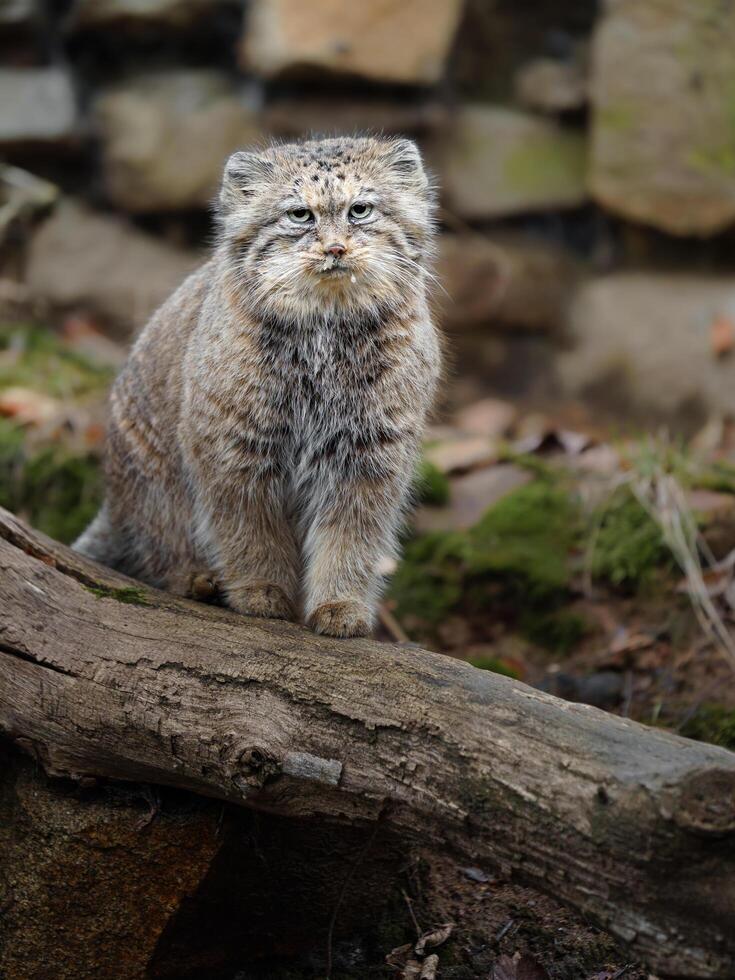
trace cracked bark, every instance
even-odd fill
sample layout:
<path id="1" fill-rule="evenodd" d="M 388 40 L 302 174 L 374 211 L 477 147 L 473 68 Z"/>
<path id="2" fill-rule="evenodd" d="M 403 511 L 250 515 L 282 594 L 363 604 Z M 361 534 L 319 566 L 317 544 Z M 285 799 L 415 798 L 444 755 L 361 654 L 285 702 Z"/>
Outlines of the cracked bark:
<path id="1" fill-rule="evenodd" d="M 362 640 L 338 641 L 318 637 L 295 625 L 247 619 L 150 590 L 119 592 L 136 584 L 31 531 L 9 513 L 0 511 L 0 729 L 38 759 L 49 774 L 144 781 L 183 788 L 265 812 L 362 824 L 381 818 L 390 830 L 453 849 L 474 862 L 488 862 L 567 902 L 625 941 L 661 975 L 722 979 L 735 975 L 735 755 L 542 694 L 522 684 L 425 651 Z"/>

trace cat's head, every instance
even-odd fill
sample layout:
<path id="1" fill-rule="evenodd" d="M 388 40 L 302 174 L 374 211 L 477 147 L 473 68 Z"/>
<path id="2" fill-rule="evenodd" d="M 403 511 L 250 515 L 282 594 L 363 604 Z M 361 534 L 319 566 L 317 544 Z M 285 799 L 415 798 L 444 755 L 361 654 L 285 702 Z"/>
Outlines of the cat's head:
<path id="1" fill-rule="evenodd" d="M 296 319 L 317 317 L 332 312 L 398 307 L 407 299 L 422 291 L 433 234 L 433 197 L 418 149 L 410 140 L 361 137 L 318 140 L 270 147 L 261 151 L 235 153 L 226 165 L 219 201 L 220 228 L 232 286 L 252 311 Z"/>

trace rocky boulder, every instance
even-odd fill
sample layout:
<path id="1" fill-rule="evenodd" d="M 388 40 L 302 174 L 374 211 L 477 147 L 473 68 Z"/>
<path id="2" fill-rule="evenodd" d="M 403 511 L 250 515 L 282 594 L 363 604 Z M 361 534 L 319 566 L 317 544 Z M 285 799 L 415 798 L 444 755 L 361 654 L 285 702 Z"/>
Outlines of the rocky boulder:
<path id="1" fill-rule="evenodd" d="M 593 56 L 592 99 L 594 105 L 589 186 L 599 203 L 619 214 L 678 235 L 707 235 L 723 230 L 735 221 L 735 104 L 735 7 L 713 0 L 618 0 L 611 4 L 597 32 Z"/>
<path id="2" fill-rule="evenodd" d="M 587 78 L 580 60 L 563 61 L 549 58 L 539 58 L 528 62 L 519 69 L 514 78 L 515 96 L 520 105 L 532 110 L 551 114 L 582 109 L 587 101 Z"/>
<path id="3" fill-rule="evenodd" d="M 64 200 L 36 233 L 29 246 L 26 274 L 26 284 L 30 293 L 52 311 L 89 313 L 98 318 L 122 335 L 128 335 L 144 324 L 148 317 L 198 263 L 200 256 L 173 247 L 137 229 L 121 218 L 94 211 L 72 200 Z"/>
<path id="4" fill-rule="evenodd" d="M 75 0 L 69 19 L 71 29 L 134 27 L 164 27 L 176 30 L 190 28 L 215 15 L 224 8 L 237 8 L 237 0 Z"/>
<path id="5" fill-rule="evenodd" d="M 12 30 L 33 24 L 39 17 L 40 13 L 38 0 L 4 0 L 0 5 L 0 30 Z"/>
<path id="6" fill-rule="evenodd" d="M 442 76 L 445 64 L 462 12 L 463 0 L 382 0 L 379 11 L 370 3 L 345 3 L 341 0 L 316 0 L 307 4 L 299 0 L 253 0 L 249 9 L 243 46 L 243 61 L 258 74 L 266 78 L 307 69 L 354 75 L 379 81 L 425 85 L 437 82 Z"/>
<path id="7" fill-rule="evenodd" d="M 574 264 L 560 248 L 543 242 L 510 235 L 486 235 L 477 233 L 443 234 L 440 239 L 437 274 L 444 291 L 438 292 L 436 298 L 443 325 L 454 332 L 485 327 L 509 331 L 557 332 L 563 325 L 566 305 L 575 277 Z"/>
<path id="8" fill-rule="evenodd" d="M 446 127 L 450 112 L 440 101 L 432 99 L 402 102 L 386 99 L 330 99 L 301 95 L 297 97 L 277 97 L 269 100 L 263 111 L 263 125 L 268 132 L 279 138 L 293 139 L 304 138 L 314 134 L 352 135 L 356 132 L 379 132 L 389 135 L 408 135 L 418 138 L 434 135 Z"/>
<path id="9" fill-rule="evenodd" d="M 41 217 L 48 213 L 58 200 L 59 190 L 56 186 L 22 169 L 5 164 L 0 164 L 0 248 L 7 242 L 13 243 L 22 241 L 28 229 Z"/>
<path id="10" fill-rule="evenodd" d="M 79 135 L 79 124 L 75 94 L 70 77 L 65 70 L 54 68 L 24 68 L 20 69 L 0 69 L 0 151 L 19 147 L 48 148 L 69 146 Z"/>
<path id="11" fill-rule="evenodd" d="M 102 144 L 104 182 L 110 199 L 121 208 L 137 213 L 208 207 L 220 182 L 224 163 L 231 152 L 254 141 L 260 134 L 255 111 L 242 91 L 237 89 L 226 74 L 213 70 L 178 70 L 137 76 L 100 96 L 95 106 L 95 117 Z"/>
<path id="12" fill-rule="evenodd" d="M 551 121 L 506 108 L 480 104 L 464 106 L 456 115 L 452 129 L 437 154 L 448 207 L 456 214 L 466 219 L 492 219 L 525 212 L 574 207 L 583 204 L 586 198 L 585 181 L 586 153 L 584 137 L 579 133 Z"/>
<path id="13" fill-rule="evenodd" d="M 621 273 L 589 281 L 580 288 L 570 308 L 571 345 L 558 359 L 561 382 L 569 393 L 582 396 L 605 409 L 651 422 L 668 420 L 691 433 L 711 414 L 735 415 L 735 364 L 732 353 L 712 345 L 724 325 L 730 323 L 731 349 L 735 346 L 735 277 L 726 279 L 659 274 Z"/>

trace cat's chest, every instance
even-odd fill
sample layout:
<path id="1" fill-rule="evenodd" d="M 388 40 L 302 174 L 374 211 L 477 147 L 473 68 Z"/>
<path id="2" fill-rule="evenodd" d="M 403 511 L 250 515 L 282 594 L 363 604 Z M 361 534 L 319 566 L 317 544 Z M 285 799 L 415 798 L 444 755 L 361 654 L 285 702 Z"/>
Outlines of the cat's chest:
<path id="1" fill-rule="evenodd" d="M 353 343 L 326 327 L 296 339 L 288 339 L 277 353 L 272 366 L 274 388 L 281 405 L 297 424 L 325 423 L 337 413 L 353 413 L 362 409 L 372 399 L 371 384 L 380 361 L 380 353 L 377 345 L 363 339 L 360 343 Z"/>

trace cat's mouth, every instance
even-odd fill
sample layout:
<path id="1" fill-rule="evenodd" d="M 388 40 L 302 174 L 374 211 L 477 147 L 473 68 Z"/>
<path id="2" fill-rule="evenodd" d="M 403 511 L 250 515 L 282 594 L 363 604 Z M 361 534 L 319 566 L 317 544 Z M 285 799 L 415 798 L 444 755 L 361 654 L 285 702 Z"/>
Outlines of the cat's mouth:
<path id="1" fill-rule="evenodd" d="M 335 278 L 347 275 L 351 272 L 351 269 L 337 257 L 330 255 L 323 261 L 318 270 L 321 276 L 328 278 Z"/>

